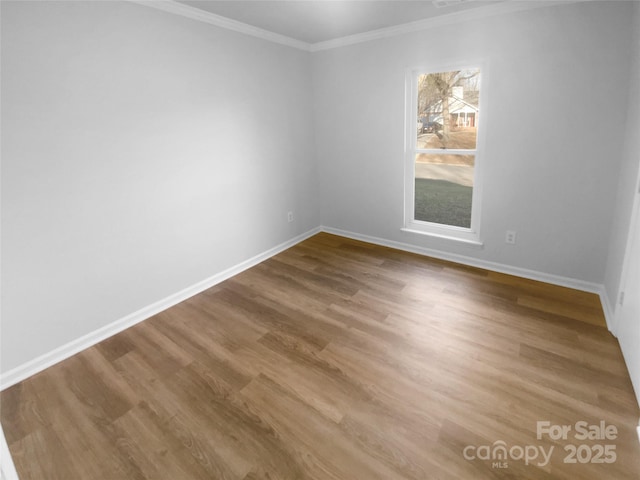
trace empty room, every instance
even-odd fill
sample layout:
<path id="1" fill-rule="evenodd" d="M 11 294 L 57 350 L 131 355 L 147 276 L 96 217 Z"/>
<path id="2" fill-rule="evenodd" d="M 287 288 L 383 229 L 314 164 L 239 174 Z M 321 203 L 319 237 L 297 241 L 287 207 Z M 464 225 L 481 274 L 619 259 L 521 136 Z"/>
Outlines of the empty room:
<path id="1" fill-rule="evenodd" d="M 0 0 L 0 96 L 1 172 L 0 479 L 120 480 L 129 479 L 322 480 L 639 479 L 640 470 L 640 1 L 494 1 L 474 0 L 374 1 Z"/>

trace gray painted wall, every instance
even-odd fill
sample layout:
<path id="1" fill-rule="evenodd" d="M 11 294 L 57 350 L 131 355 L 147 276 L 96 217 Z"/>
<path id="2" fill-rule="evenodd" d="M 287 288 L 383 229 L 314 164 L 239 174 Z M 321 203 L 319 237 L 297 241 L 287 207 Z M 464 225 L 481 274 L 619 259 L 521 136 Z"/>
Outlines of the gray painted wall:
<path id="1" fill-rule="evenodd" d="M 2 2 L 2 371 L 7 371 L 266 250 L 319 225 L 311 111 L 310 54 L 128 2 Z M 294 211 L 296 221 L 287 223 L 288 210 Z"/>
<path id="2" fill-rule="evenodd" d="M 589 3 L 554 7 L 489 18 L 462 25 L 448 26 L 316 53 L 313 62 L 317 150 L 321 189 L 321 212 L 323 225 L 390 240 L 589 282 L 603 283 L 612 213 L 614 208 L 626 118 L 631 4 Z M 399 231 L 403 224 L 403 148 L 405 71 L 409 68 L 464 61 L 472 64 L 483 59 L 489 67 L 484 73 L 484 87 L 489 89 L 487 105 L 480 106 L 487 147 L 483 154 L 484 174 L 481 232 L 484 248 L 480 250 L 452 242 Z M 505 245 L 505 230 L 517 230 L 517 245 Z"/>

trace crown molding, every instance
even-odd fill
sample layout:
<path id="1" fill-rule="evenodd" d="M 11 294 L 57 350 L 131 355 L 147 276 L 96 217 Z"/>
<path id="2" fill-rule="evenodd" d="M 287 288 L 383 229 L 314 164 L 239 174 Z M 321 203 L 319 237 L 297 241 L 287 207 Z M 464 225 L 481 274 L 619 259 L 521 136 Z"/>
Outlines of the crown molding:
<path id="1" fill-rule="evenodd" d="M 241 22 L 195 8 L 188 5 L 176 2 L 172 0 L 127 0 L 133 3 L 178 15 L 233 31 L 294 48 L 305 51 L 311 51 L 311 44 L 283 35 L 266 30 Z"/>
<path id="2" fill-rule="evenodd" d="M 424 30 L 461 23 L 478 20 L 489 17 L 553 6 L 577 3 L 585 0 L 542 0 L 538 1 L 506 1 L 499 3 L 425 19 L 385 28 L 316 43 L 310 45 L 311 52 L 333 49 L 379 39 L 387 38 Z"/>
<path id="3" fill-rule="evenodd" d="M 467 22 L 500 15 L 560 5 L 564 5 L 582 2 L 590 0 L 547 0 L 525 1 L 505 1 L 490 5 L 448 14 L 398 25 L 347 36 L 312 44 L 218 15 L 171 0 L 127 0 L 133 3 L 178 15 L 226 29 L 308 52 L 315 52 L 332 49 L 434 28 Z"/>

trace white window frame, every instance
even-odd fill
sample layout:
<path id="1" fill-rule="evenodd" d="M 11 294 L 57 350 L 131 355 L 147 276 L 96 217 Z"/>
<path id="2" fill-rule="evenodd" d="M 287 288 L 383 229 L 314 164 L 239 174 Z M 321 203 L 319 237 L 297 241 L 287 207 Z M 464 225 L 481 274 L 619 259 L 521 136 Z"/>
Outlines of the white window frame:
<path id="1" fill-rule="evenodd" d="M 482 192 L 482 155 L 485 151 L 484 144 L 484 133 L 486 129 L 487 107 L 487 67 L 486 62 L 480 62 L 468 62 L 457 64 L 435 65 L 424 68 L 412 68 L 406 71 L 405 100 L 405 154 L 404 171 L 405 179 L 404 224 L 403 231 L 431 236 L 461 242 L 472 245 L 483 246 L 480 235 L 480 219 Z M 418 76 L 425 74 L 465 69 L 480 69 L 481 83 L 479 102 L 480 109 L 477 115 L 477 129 L 476 148 L 472 150 L 447 149 L 446 153 L 474 155 L 474 179 L 472 197 L 472 207 L 470 228 L 415 220 L 415 158 L 418 153 L 436 154 L 443 153 L 443 149 L 417 149 L 416 134 L 417 130 Z"/>

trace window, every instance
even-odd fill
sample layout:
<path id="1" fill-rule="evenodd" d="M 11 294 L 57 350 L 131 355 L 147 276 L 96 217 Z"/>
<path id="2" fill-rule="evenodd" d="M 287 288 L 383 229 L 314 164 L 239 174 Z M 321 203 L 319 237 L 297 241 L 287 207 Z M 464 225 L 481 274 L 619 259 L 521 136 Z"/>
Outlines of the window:
<path id="1" fill-rule="evenodd" d="M 479 244 L 479 206 L 480 200 L 479 145 L 481 73 L 480 68 L 451 68 L 438 70 L 410 72 L 407 77 L 407 99 L 405 189 L 405 230 L 429 234 Z"/>

